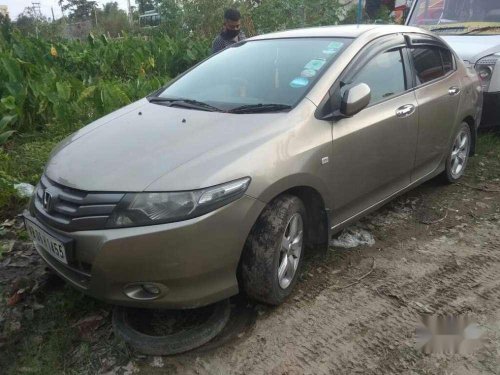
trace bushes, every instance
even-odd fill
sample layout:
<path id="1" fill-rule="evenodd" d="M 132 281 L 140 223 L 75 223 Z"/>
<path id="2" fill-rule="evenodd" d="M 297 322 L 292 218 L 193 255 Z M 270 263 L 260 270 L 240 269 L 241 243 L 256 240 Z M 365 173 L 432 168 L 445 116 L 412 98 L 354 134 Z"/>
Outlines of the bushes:
<path id="1" fill-rule="evenodd" d="M 12 134 L 5 132 L 14 130 L 19 134 L 36 131 L 42 131 L 50 124 L 60 127 L 68 132 L 154 91 L 178 74 L 206 56 L 209 51 L 209 43 L 202 41 L 195 41 L 184 38 L 173 39 L 162 35 L 153 35 L 146 38 L 127 36 L 118 40 L 109 40 L 105 37 L 95 37 L 90 35 L 88 41 L 51 41 L 26 37 L 15 31 L 7 39 L 0 35 L 0 142 Z"/>
<path id="2" fill-rule="evenodd" d="M 82 126 L 156 90 L 180 73 L 208 55 L 210 43 L 202 40 L 198 41 L 183 37 L 173 38 L 157 33 L 144 37 L 127 36 L 116 40 L 109 40 L 105 37 L 90 36 L 86 41 L 70 41 L 38 39 L 24 36 L 18 31 L 2 29 L 0 35 L 0 219 L 11 216 L 27 201 L 16 198 L 13 184 L 23 182 L 36 184 L 43 172 L 43 167 L 51 150 L 59 140 Z"/>

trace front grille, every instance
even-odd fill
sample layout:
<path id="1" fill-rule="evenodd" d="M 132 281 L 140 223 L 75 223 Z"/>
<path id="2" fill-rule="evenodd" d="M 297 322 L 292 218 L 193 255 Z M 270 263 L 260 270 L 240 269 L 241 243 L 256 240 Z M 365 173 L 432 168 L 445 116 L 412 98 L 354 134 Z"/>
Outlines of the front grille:
<path id="1" fill-rule="evenodd" d="M 50 180 L 44 175 L 41 179 L 36 191 L 36 195 L 32 201 L 32 214 L 41 221 L 51 226 L 68 232 L 99 229 L 104 229 L 107 221 L 116 206 L 124 196 L 124 193 L 101 193 L 87 192 L 66 187 Z M 49 197 L 45 196 L 48 192 Z"/>

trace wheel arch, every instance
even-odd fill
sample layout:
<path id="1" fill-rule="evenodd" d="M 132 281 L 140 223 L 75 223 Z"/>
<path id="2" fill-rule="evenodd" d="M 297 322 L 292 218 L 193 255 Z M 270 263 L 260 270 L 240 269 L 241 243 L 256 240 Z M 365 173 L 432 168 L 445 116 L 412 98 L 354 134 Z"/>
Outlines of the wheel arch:
<path id="1" fill-rule="evenodd" d="M 309 186 L 296 186 L 285 191 L 279 195 L 287 194 L 295 196 L 303 202 L 306 209 L 307 218 L 306 219 L 307 227 L 306 240 L 306 244 L 311 247 L 323 247 L 328 245 L 329 237 L 329 223 L 328 212 L 322 195 L 315 189 Z"/>
<path id="2" fill-rule="evenodd" d="M 472 139 L 469 156 L 474 156 L 476 151 L 477 131 L 477 127 L 475 123 L 475 121 L 473 117 L 469 115 L 463 119 L 463 122 L 467 124 L 469 127 Z"/>
<path id="3" fill-rule="evenodd" d="M 301 199 L 306 208 L 308 233 L 306 234 L 307 244 L 313 247 L 327 245 L 329 239 L 330 229 L 329 215 L 331 204 L 329 191 L 327 187 L 320 178 L 307 174 L 296 174 L 280 180 L 269 186 L 259 195 L 258 199 L 268 204 L 280 196 L 286 194 L 293 195 Z"/>

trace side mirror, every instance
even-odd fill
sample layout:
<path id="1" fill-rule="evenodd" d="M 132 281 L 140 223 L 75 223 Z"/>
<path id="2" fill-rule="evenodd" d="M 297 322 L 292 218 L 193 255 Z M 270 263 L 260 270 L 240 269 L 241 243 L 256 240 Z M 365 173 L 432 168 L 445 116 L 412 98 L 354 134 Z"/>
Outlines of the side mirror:
<path id="1" fill-rule="evenodd" d="M 362 110 L 367 107 L 370 102 L 371 98 L 371 91 L 369 86 L 365 83 L 361 83 L 349 88 L 345 91 L 342 98 L 340 111 L 343 116 L 350 117 L 358 113 Z"/>

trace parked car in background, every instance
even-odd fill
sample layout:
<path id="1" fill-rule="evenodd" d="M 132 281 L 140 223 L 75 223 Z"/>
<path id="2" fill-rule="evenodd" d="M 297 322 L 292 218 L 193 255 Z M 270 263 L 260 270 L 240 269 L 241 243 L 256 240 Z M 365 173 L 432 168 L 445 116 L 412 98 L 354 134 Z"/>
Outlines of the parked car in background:
<path id="1" fill-rule="evenodd" d="M 438 175 L 451 184 L 461 178 L 474 150 L 482 98 L 479 80 L 441 39 L 421 29 L 402 26 L 361 25 L 302 29 L 259 36 L 238 43 L 198 64 L 155 94 L 108 115 L 68 137 L 53 152 L 24 217 L 29 234 L 42 258 L 73 286 L 93 296 L 115 304 L 154 308 L 194 308 L 218 301 L 244 291 L 255 300 L 278 305 L 294 290 L 306 248 L 328 245 L 331 235 L 397 196 Z"/>
<path id="2" fill-rule="evenodd" d="M 468 67 L 474 68 L 481 79 L 484 92 L 484 107 L 481 128 L 493 128 L 500 129 L 500 0 L 455 0 L 451 1 L 439 0 L 415 0 L 406 21 L 406 25 L 417 26 L 431 31 L 442 37 L 456 52 Z"/>

